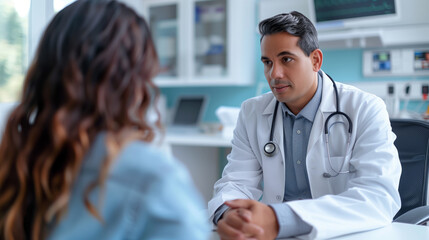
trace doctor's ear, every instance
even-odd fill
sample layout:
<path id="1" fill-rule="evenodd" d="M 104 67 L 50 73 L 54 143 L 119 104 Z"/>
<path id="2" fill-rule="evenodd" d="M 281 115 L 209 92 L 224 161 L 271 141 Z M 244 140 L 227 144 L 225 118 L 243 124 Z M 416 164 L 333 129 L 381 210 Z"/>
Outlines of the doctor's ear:
<path id="1" fill-rule="evenodd" d="M 316 49 L 312 52 L 311 52 L 309 57 L 312 62 L 314 72 L 318 72 L 321 68 L 323 60 L 323 54 L 321 50 L 320 49 Z"/>

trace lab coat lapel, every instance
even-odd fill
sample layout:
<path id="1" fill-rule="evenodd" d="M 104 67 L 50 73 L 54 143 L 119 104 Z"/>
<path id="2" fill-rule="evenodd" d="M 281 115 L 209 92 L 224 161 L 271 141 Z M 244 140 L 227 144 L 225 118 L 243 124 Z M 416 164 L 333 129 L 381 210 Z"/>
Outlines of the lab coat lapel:
<path id="1" fill-rule="evenodd" d="M 335 112 L 336 108 L 336 104 L 335 93 L 334 88 L 332 82 L 327 75 L 323 71 L 323 75 L 322 86 L 323 84 L 322 93 L 322 98 L 317 112 L 315 117 L 310 135 L 309 141 L 307 149 L 307 155 L 314 147 L 314 146 L 318 141 L 324 139 L 320 136 L 322 136 L 324 130 L 324 126 L 325 120 L 329 114 Z"/>
<path id="2" fill-rule="evenodd" d="M 275 123 L 275 127 L 273 136 L 273 140 L 276 145 L 277 149 L 278 147 L 278 152 L 273 156 L 276 157 L 281 157 L 282 159 L 283 164 L 285 162 L 284 157 L 283 136 L 283 122 L 282 113 L 280 105 L 275 110 L 279 112 L 277 112 Z M 269 104 L 268 104 L 263 113 L 264 116 L 266 116 L 266 121 L 268 132 L 267 130 L 268 135 L 267 140 L 269 139 L 269 135 L 271 130 L 271 127 L 274 111 L 276 100 L 274 96 L 272 100 Z"/>
<path id="3" fill-rule="evenodd" d="M 260 135 L 263 138 L 261 142 L 262 143 L 261 150 L 265 144 L 269 139 L 269 135 L 271 130 L 274 111 L 277 111 L 275 122 L 273 137 L 273 141 L 276 145 L 276 153 L 271 157 L 266 156 L 262 151 L 262 163 L 264 171 L 264 181 L 264 192 L 262 201 L 266 203 L 281 203 L 284 195 L 285 173 L 285 163 L 283 142 L 284 144 L 283 135 L 283 120 L 281 106 L 274 110 L 276 101 L 274 96 L 263 112 L 263 118 L 265 118 L 265 123 Z"/>

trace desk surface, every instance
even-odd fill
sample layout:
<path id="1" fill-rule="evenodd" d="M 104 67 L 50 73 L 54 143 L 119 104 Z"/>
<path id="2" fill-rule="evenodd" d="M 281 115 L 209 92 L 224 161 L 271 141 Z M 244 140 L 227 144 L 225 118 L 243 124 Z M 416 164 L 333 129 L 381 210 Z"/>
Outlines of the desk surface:
<path id="1" fill-rule="evenodd" d="M 333 238 L 333 240 L 422 240 L 429 239 L 429 226 L 422 226 L 409 224 L 399 223 L 392 223 L 391 225 L 381 228 L 374 230 L 341 236 L 342 237 Z M 213 233 L 210 239 L 213 240 L 218 240 L 219 238 L 216 233 Z M 289 238 L 283 240 L 290 240 L 297 239 L 299 238 Z"/>
<path id="2" fill-rule="evenodd" d="M 186 132 L 182 133 L 170 132 L 167 131 L 166 138 L 166 142 L 172 145 L 193 146 L 198 146 L 221 147 L 231 147 L 231 139 L 223 137 L 222 133 L 209 134 L 193 132 L 186 133 Z"/>
<path id="3" fill-rule="evenodd" d="M 406 239 L 420 240 L 429 239 L 429 226 L 422 226 L 409 224 L 399 223 L 392 223 L 392 224 L 383 228 L 378 229 L 370 231 L 346 235 L 341 237 L 335 238 L 337 240 L 360 240 L 365 239 L 370 240 L 374 239 L 389 240 L 408 240 Z"/>

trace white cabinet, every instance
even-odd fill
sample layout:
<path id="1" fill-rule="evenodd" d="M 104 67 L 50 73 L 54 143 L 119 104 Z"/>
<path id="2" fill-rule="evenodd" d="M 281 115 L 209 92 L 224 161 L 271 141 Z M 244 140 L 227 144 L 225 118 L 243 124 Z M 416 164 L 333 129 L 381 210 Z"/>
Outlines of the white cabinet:
<path id="1" fill-rule="evenodd" d="M 161 72 L 155 79 L 157 86 L 213 86 L 236 85 L 248 85 L 253 83 L 255 74 L 255 40 L 257 36 L 256 28 L 257 24 L 255 15 L 256 5 L 255 0 L 143 0 L 137 10 L 142 14 L 149 23 L 161 64 Z"/>

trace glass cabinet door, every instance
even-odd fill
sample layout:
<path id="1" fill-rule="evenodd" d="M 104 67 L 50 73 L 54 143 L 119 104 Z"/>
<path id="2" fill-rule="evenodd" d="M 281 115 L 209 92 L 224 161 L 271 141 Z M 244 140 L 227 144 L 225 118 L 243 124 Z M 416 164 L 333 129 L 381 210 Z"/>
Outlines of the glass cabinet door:
<path id="1" fill-rule="evenodd" d="M 226 0 L 211 0 L 209 1 L 195 1 L 195 8 L 194 31 L 194 41 L 195 45 L 194 52 L 194 75 L 198 77 L 221 77 L 227 75 L 227 4 Z"/>
<path id="2" fill-rule="evenodd" d="M 159 58 L 161 70 L 160 74 L 157 76 L 166 77 L 178 77 L 178 5 L 173 3 L 169 4 L 149 7 L 149 23 L 153 38 Z"/>

